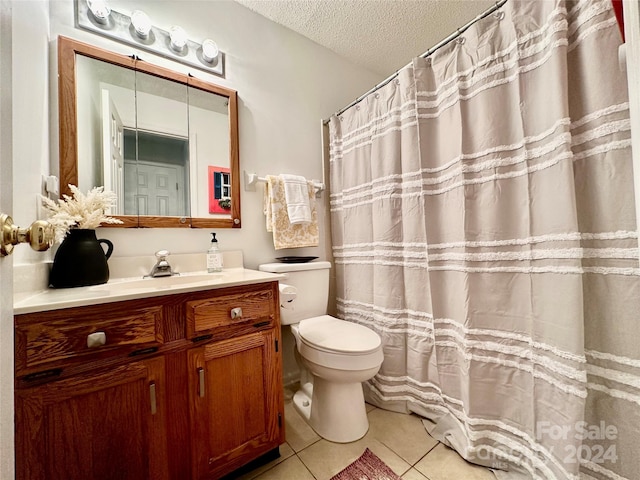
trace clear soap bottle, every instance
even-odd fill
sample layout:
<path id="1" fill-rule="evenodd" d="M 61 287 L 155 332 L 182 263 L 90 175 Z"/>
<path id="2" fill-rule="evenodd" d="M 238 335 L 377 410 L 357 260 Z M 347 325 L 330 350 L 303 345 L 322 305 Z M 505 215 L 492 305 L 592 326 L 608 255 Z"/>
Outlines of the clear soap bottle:
<path id="1" fill-rule="evenodd" d="M 207 252 L 207 272 L 210 273 L 221 272 L 223 269 L 223 258 L 222 254 L 219 249 L 218 244 L 216 237 L 216 233 L 212 231 L 211 235 L 212 235 L 211 245 Z"/>

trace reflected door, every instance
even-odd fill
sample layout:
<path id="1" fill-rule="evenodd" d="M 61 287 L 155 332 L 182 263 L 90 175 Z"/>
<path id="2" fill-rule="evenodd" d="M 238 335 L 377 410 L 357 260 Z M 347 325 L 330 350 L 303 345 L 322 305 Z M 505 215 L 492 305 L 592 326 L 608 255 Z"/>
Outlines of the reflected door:
<path id="1" fill-rule="evenodd" d="M 168 135 L 156 132 L 124 129 L 125 187 L 125 214 L 144 216 L 166 216 L 189 217 L 188 201 L 189 197 L 189 184 L 187 174 L 189 166 L 188 157 L 189 153 L 188 138 Z"/>
<path id="2" fill-rule="evenodd" d="M 103 132 L 102 136 L 103 150 L 103 170 L 103 178 L 105 190 L 115 192 L 117 196 L 116 210 L 108 213 L 120 215 L 124 214 L 124 139 L 123 135 L 124 129 L 122 120 L 116 106 L 111 98 L 109 90 L 103 88 L 102 93 L 102 124 Z"/>
<path id="3" fill-rule="evenodd" d="M 125 211 L 126 214 L 140 215 L 185 216 L 184 195 L 180 188 L 184 181 L 184 168 L 177 166 L 169 166 L 165 164 L 139 162 L 135 164 L 128 164 L 126 185 L 135 185 L 135 193 L 129 197 L 135 198 L 135 202 L 129 202 L 130 211 Z"/>

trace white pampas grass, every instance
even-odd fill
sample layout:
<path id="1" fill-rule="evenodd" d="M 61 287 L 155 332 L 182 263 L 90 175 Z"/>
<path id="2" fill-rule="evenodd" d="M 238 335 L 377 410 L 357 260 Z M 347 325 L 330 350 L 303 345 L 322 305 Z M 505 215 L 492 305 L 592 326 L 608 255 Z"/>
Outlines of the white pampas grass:
<path id="1" fill-rule="evenodd" d="M 42 196 L 43 205 L 50 213 L 49 221 L 54 227 L 56 240 L 61 242 L 71 228 L 84 229 L 96 229 L 101 223 L 116 224 L 122 224 L 121 220 L 105 215 L 106 210 L 115 206 L 117 198 L 116 193 L 109 191 L 104 191 L 104 187 L 94 187 L 85 195 L 75 185 L 68 185 L 74 196 L 63 195 L 57 202 Z"/>

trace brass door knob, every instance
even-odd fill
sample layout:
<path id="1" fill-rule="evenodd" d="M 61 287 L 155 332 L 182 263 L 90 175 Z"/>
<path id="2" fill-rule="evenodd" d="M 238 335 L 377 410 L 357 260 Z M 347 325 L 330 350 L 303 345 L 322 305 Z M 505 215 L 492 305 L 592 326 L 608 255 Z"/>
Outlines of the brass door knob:
<path id="1" fill-rule="evenodd" d="M 54 241 L 54 233 L 53 226 L 48 222 L 41 220 L 36 220 L 27 228 L 21 228 L 13 224 L 12 218 L 8 215 L 4 214 L 0 214 L 0 256 L 6 256 L 11 254 L 15 245 L 19 243 L 29 243 L 32 249 L 39 251 L 44 251 L 49 249 L 52 245 Z"/>

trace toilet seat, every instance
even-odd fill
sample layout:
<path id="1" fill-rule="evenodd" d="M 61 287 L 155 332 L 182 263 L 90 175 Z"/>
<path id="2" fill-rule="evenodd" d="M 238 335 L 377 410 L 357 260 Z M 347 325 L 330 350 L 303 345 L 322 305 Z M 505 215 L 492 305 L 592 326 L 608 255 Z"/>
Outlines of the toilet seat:
<path id="1" fill-rule="evenodd" d="M 359 324 L 338 319 L 329 315 L 323 315 L 302 320 L 298 327 L 298 333 L 301 341 L 310 347 L 328 353 L 336 353 L 346 355 L 360 355 L 374 352 L 380 348 L 381 342 L 379 335 L 372 330 Z"/>
<path id="2" fill-rule="evenodd" d="M 321 367 L 346 371 L 361 371 L 379 368 L 383 360 L 383 356 L 381 340 L 378 334 L 369 328 L 350 322 L 340 320 L 328 315 L 303 320 L 297 325 L 292 325 L 292 329 L 298 340 L 298 350 L 303 359 Z"/>

